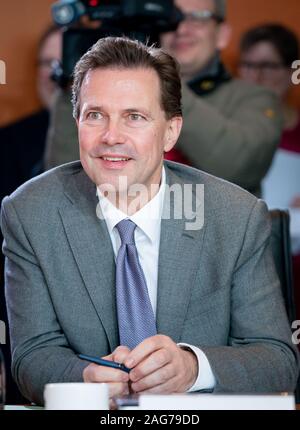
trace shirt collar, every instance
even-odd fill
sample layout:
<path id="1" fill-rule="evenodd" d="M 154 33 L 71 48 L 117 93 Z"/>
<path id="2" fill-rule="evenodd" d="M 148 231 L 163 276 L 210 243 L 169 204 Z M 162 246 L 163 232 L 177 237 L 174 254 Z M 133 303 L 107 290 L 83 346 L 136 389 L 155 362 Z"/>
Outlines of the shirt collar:
<path id="1" fill-rule="evenodd" d="M 219 53 L 216 53 L 214 56 L 205 67 L 196 74 L 188 83 L 192 84 L 193 83 L 205 77 L 206 78 L 210 77 L 213 78 L 218 74 L 220 62 L 221 62 Z"/>
<path id="2" fill-rule="evenodd" d="M 97 187 L 97 193 L 102 213 L 107 225 L 110 235 L 115 227 L 122 219 L 129 219 L 135 223 L 146 235 L 152 242 L 155 242 L 159 236 L 160 230 L 160 225 L 163 207 L 166 183 L 166 175 L 164 165 L 162 171 L 162 177 L 160 187 L 158 193 L 149 202 L 133 215 L 129 216 L 117 208 L 106 198 L 102 195 L 100 190 Z"/>

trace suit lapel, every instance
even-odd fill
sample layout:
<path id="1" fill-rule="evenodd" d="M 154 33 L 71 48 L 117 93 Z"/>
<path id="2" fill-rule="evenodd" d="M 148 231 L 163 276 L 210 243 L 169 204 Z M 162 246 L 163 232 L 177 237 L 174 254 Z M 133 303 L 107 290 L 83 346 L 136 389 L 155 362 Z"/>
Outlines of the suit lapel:
<path id="1" fill-rule="evenodd" d="M 171 219 L 163 219 L 161 225 L 161 234 L 159 256 L 158 279 L 157 320 L 158 333 L 162 333 L 171 337 L 175 342 L 179 342 L 187 312 L 191 294 L 195 279 L 198 270 L 205 233 L 205 227 L 199 230 L 186 230 L 186 222 L 192 222 L 184 217 L 177 219 L 173 218 L 175 200 L 171 204 L 171 211 L 167 209 L 168 204 L 165 198 L 164 209 L 164 218 L 167 212 L 171 212 Z M 184 184 L 178 176 L 166 169 L 168 185 L 178 184 L 183 187 Z"/>
<path id="2" fill-rule="evenodd" d="M 118 346 L 118 331 L 116 314 L 115 295 L 115 267 L 114 256 L 110 238 L 105 221 L 98 218 L 96 214 L 96 208 L 98 203 L 98 199 L 96 195 L 96 187 L 87 176 L 84 171 L 80 171 L 75 178 L 72 176 L 66 189 L 66 198 L 59 210 L 65 230 L 66 235 L 83 280 L 106 334 L 112 351 Z"/>
<path id="3" fill-rule="evenodd" d="M 59 210 L 67 238 L 86 288 L 105 331 L 112 351 L 119 343 L 116 307 L 115 286 L 115 268 L 114 255 L 108 231 L 104 220 L 100 220 L 96 215 L 96 209 L 98 202 L 95 186 L 82 169 L 70 178 L 66 185 L 66 197 L 62 203 Z M 192 289 L 199 264 L 205 232 L 205 227 L 200 230 L 192 231 L 186 230 L 186 222 L 192 222 L 184 217 L 180 219 L 174 219 L 174 202 L 171 202 L 171 211 L 165 201 L 163 218 L 169 218 L 165 215 L 169 211 L 171 215 L 171 219 L 161 219 L 161 232 L 158 273 L 157 321 L 158 333 L 168 334 L 175 342 L 179 342 L 189 303 Z M 175 184 L 184 185 L 183 180 L 166 168 L 168 186 Z"/>

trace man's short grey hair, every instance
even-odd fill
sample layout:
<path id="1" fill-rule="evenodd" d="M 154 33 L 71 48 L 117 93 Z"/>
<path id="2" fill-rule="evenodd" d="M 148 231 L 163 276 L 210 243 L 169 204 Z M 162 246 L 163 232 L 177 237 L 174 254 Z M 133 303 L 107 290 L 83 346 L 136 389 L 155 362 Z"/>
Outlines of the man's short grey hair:
<path id="1" fill-rule="evenodd" d="M 226 18 L 226 0 L 214 0 L 215 6 L 215 14 L 223 20 L 227 19 Z"/>
<path id="2" fill-rule="evenodd" d="M 106 37 L 98 40 L 81 58 L 77 63 L 74 70 L 74 78 L 72 88 L 72 93 L 73 115 L 76 120 L 80 115 L 80 97 L 81 87 L 85 77 L 88 72 L 96 69 L 112 69 L 116 70 L 133 69 L 152 69 L 158 76 L 160 83 L 160 99 L 161 107 L 168 119 L 182 115 L 181 98 L 181 85 L 179 65 L 175 59 L 161 49 L 146 45 L 136 40 L 132 40 L 125 37 Z"/>

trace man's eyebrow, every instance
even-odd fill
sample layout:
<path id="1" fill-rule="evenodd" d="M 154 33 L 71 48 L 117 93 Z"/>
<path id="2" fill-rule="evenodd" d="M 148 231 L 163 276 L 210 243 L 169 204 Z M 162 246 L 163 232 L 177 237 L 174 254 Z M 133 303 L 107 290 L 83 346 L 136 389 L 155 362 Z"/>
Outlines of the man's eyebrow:
<path id="1" fill-rule="evenodd" d="M 151 114 L 149 110 L 139 107 L 134 107 L 132 108 L 124 109 L 124 112 L 127 113 L 141 113 L 145 115 L 146 116 L 152 117 L 151 116 Z"/>
<path id="2" fill-rule="evenodd" d="M 141 113 L 149 117 L 153 117 L 152 116 L 149 110 L 146 109 L 141 107 L 131 107 L 133 108 L 128 108 L 123 110 L 123 113 Z M 103 107 L 104 106 L 96 105 L 86 105 L 83 109 L 83 111 L 84 113 L 88 111 L 95 111 L 97 112 L 105 110 Z"/>
<path id="3" fill-rule="evenodd" d="M 103 110 L 103 107 L 98 105 L 86 105 L 83 110 L 83 112 L 90 111 L 99 111 Z"/>

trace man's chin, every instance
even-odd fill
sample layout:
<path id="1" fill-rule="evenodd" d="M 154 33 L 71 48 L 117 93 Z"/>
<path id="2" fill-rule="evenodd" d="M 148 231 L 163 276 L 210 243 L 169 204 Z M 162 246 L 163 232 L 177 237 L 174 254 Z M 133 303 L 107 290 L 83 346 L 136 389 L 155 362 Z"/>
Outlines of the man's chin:
<path id="1" fill-rule="evenodd" d="M 195 74 L 195 61 L 191 60 L 192 59 L 185 57 L 187 56 L 181 55 L 183 56 L 177 56 L 176 58 L 180 66 L 180 71 L 183 76 L 186 75 L 191 75 Z"/>
<path id="2" fill-rule="evenodd" d="M 129 185 L 128 177 L 125 175 L 115 175 L 117 176 L 112 175 L 112 176 L 97 178 L 98 179 L 96 184 L 98 188 L 102 193 L 107 192 L 119 194 L 126 194 L 128 193 Z"/>

